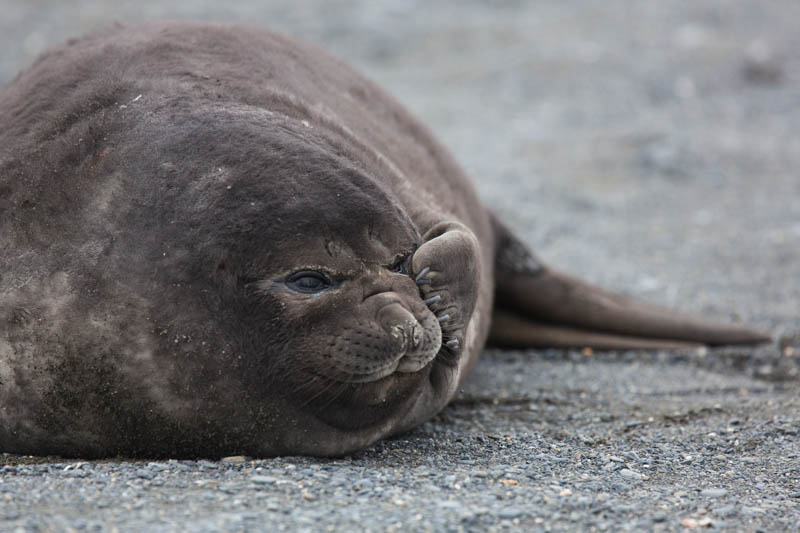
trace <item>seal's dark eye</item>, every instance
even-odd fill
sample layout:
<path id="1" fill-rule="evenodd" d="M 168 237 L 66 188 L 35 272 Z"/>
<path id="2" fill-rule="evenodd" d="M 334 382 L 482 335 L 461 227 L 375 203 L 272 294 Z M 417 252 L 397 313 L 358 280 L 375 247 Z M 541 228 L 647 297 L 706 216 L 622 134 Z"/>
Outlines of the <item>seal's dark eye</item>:
<path id="1" fill-rule="evenodd" d="M 409 274 L 409 266 L 411 255 L 406 255 L 408 256 L 403 256 L 397 259 L 389 268 L 390 271 L 396 273 L 405 274 Z"/>
<path id="2" fill-rule="evenodd" d="M 289 276 L 286 281 L 286 285 L 290 288 L 298 292 L 307 293 L 318 293 L 331 287 L 332 283 L 329 277 L 321 272 L 306 270 L 297 272 Z"/>

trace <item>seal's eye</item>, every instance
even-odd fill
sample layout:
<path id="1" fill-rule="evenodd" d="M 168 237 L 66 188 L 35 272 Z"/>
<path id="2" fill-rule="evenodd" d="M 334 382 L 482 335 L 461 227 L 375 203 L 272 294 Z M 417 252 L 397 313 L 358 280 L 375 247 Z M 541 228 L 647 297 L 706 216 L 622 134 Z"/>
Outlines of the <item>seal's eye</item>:
<path id="1" fill-rule="evenodd" d="M 333 284 L 328 276 L 318 271 L 304 270 L 295 273 L 289 276 L 286 281 L 286 285 L 293 290 L 304 293 L 315 293 L 323 291 L 331 287 Z"/>
<path id="2" fill-rule="evenodd" d="M 399 258 L 390 266 L 389 265 L 389 270 L 394 273 L 405 274 L 409 274 L 410 255 L 406 255 Z"/>

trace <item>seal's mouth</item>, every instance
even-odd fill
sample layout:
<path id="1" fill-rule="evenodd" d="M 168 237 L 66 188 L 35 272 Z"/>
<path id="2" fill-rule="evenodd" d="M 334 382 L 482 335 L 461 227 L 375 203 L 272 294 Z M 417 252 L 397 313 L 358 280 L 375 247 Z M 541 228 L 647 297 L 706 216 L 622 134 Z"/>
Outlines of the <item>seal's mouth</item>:
<path id="1" fill-rule="evenodd" d="M 344 430 L 362 430 L 383 424 L 387 421 L 408 412 L 423 392 L 425 384 L 434 368 L 435 362 L 431 361 L 424 368 L 412 373 L 395 372 L 381 378 L 363 382 L 337 382 L 328 377 L 323 377 L 319 384 L 327 391 L 304 404 L 315 417 L 334 427 Z"/>
<path id="2" fill-rule="evenodd" d="M 393 394 L 393 390 L 428 374 L 434 363 L 433 358 L 426 365 L 412 372 L 404 372 L 397 370 L 386 376 L 370 381 L 358 383 L 352 391 L 352 399 L 358 399 L 357 403 L 361 405 L 374 407 L 375 406 L 387 405 L 396 399 Z"/>

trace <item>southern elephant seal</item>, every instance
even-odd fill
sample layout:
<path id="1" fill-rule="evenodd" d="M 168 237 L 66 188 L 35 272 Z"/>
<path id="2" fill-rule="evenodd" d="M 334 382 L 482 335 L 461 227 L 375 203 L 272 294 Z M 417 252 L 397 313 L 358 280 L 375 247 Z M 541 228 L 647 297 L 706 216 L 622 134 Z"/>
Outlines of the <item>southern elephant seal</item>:
<path id="1" fill-rule="evenodd" d="M 749 328 L 711 324 L 606 293 L 542 265 L 481 203 L 457 164 L 429 133 L 388 95 L 341 62 L 313 48 L 259 29 L 234 25 L 168 24 L 148 27 L 115 27 L 47 52 L 9 85 L 0 100 L 0 452 L 86 456 L 342 455 L 428 420 L 448 403 L 489 337 L 501 345 L 631 348 L 762 342 L 768 337 Z"/>

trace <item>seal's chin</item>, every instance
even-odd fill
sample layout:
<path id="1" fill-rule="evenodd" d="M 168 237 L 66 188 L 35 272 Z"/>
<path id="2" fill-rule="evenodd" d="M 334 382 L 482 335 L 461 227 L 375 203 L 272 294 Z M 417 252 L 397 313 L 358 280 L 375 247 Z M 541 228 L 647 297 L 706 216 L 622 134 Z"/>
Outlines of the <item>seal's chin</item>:
<path id="1" fill-rule="evenodd" d="M 433 360 L 438 352 L 438 348 L 431 358 L 419 358 L 407 356 L 402 357 L 398 362 L 395 371 L 401 373 L 411 373 L 418 372 Z"/>
<path id="2" fill-rule="evenodd" d="M 331 394 L 321 395 L 306 405 L 315 417 L 336 428 L 347 431 L 362 430 L 385 424 L 387 420 L 402 419 L 415 403 L 420 394 L 430 385 L 429 377 L 435 366 L 435 361 L 433 360 L 415 372 L 402 372 L 395 370 L 385 376 L 367 381 L 340 383 L 329 386 Z"/>
<path id="3" fill-rule="evenodd" d="M 315 417 L 336 428 L 346 431 L 361 431 L 383 425 L 389 420 L 405 420 L 421 395 L 437 395 L 436 385 L 442 372 L 448 373 L 450 365 L 437 364 L 446 348 L 440 341 L 437 345 L 429 346 L 425 353 L 402 354 L 392 362 L 369 374 L 352 374 L 333 378 L 329 372 L 324 381 L 317 384 L 326 392 L 315 396 L 313 400 L 305 404 Z"/>

